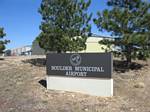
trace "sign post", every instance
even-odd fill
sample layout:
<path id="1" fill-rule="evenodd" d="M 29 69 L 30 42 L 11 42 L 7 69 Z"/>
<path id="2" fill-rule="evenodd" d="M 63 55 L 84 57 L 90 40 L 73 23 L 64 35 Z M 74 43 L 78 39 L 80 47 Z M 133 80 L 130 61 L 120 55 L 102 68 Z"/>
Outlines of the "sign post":
<path id="1" fill-rule="evenodd" d="M 112 71 L 113 67 L 111 66 L 113 65 L 112 60 L 112 54 L 110 53 L 63 53 L 61 54 L 51 53 L 47 55 L 47 65 L 46 63 L 47 71 L 47 88 L 50 89 L 60 90 L 78 92 L 85 93 L 87 94 L 99 96 L 112 96 L 113 94 L 113 86 Z"/>

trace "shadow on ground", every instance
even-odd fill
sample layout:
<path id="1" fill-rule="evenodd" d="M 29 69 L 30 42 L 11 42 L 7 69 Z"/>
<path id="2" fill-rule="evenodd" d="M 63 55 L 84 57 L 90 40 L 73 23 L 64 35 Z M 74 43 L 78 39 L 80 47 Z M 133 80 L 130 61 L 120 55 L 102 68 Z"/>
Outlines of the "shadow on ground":
<path id="1" fill-rule="evenodd" d="M 45 79 L 43 79 L 39 81 L 39 85 L 40 84 L 45 88 L 47 88 L 47 84 Z"/>
<path id="2" fill-rule="evenodd" d="M 113 69 L 114 71 L 123 73 L 128 71 L 131 70 L 138 70 L 145 66 L 147 65 L 136 63 L 137 62 L 132 62 L 130 66 L 131 67 L 127 67 L 127 65 L 126 61 L 116 60 L 114 60 L 113 63 Z"/>
<path id="3" fill-rule="evenodd" d="M 46 58 L 34 58 L 36 59 L 31 59 L 23 60 L 24 63 L 29 63 L 35 66 L 41 67 L 45 67 L 46 65 Z"/>
<path id="4" fill-rule="evenodd" d="M 0 60 L 4 60 L 4 58 L 0 58 Z"/>

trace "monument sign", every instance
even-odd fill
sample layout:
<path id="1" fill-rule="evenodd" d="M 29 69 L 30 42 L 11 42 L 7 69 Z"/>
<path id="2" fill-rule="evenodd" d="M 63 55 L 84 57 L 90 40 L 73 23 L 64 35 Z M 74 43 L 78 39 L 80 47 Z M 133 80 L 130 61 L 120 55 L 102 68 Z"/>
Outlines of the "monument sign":
<path id="1" fill-rule="evenodd" d="M 54 54 L 48 54 L 47 57 L 47 73 L 48 75 L 59 76 L 72 77 L 89 78 L 87 77 L 96 78 L 111 78 L 112 70 L 112 57 L 111 53 L 85 53 L 73 54 L 75 53 L 56 54 L 52 53 Z"/>
<path id="2" fill-rule="evenodd" d="M 112 54 L 110 53 L 59 53 L 61 54 L 53 53 L 49 53 L 47 56 L 47 61 L 46 65 L 47 69 L 47 88 L 50 89 L 64 90 L 69 91 L 80 92 L 100 96 L 112 96 L 113 92 L 113 80 L 111 79 L 112 75 L 112 68 L 113 70 L 112 64 L 113 66 L 112 59 Z M 102 91 L 104 92 L 99 92 Z"/>

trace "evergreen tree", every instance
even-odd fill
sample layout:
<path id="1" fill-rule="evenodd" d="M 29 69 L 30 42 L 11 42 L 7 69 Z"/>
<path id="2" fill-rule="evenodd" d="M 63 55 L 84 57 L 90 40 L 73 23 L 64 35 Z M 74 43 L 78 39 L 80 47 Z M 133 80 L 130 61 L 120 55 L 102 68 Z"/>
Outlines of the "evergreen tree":
<path id="1" fill-rule="evenodd" d="M 6 44 L 10 41 L 7 40 L 2 39 L 5 38 L 3 37 L 7 35 L 4 33 L 4 29 L 2 28 L 0 28 L 0 53 L 3 53 L 3 50 L 5 50 L 5 44 Z"/>
<path id="2" fill-rule="evenodd" d="M 149 13 L 150 7 L 150 3 L 142 0 L 109 0 L 107 3 L 107 5 L 111 7 L 108 11 L 108 8 L 101 12 L 98 12 L 97 15 L 98 16 L 94 21 L 100 31 L 105 30 L 111 33 L 111 35 L 116 39 L 112 40 L 106 40 L 106 39 L 99 42 L 101 44 L 109 45 L 108 46 L 109 48 L 112 44 L 113 45 L 118 47 L 122 49 L 121 50 L 120 54 L 123 58 L 124 56 L 126 57 L 127 65 L 129 66 L 133 58 L 134 59 L 146 59 L 150 54 L 150 11 Z"/>
<path id="3" fill-rule="evenodd" d="M 40 47 L 46 50 L 47 51 L 56 51 L 59 53 L 69 51 L 78 51 L 86 49 L 86 44 L 85 44 L 88 34 L 90 34 L 90 31 L 91 27 L 89 24 L 92 14 L 88 14 L 87 11 L 88 8 L 91 2 L 92 1 L 88 0 L 86 3 L 84 0 L 42 0 L 41 6 L 39 10 L 40 14 L 42 15 L 42 19 L 43 19 L 40 27 L 41 31 L 40 35 L 36 38 L 39 42 Z"/>

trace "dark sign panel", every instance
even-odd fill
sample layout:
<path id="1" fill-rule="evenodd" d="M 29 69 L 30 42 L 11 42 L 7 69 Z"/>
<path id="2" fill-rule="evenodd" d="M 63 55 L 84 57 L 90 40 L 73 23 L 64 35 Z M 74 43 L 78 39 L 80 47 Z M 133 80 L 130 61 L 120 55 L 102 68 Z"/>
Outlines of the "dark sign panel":
<path id="1" fill-rule="evenodd" d="M 47 65 L 46 63 L 47 69 L 47 73 L 48 75 L 57 76 L 75 77 L 85 77 L 102 78 L 111 78 L 112 72 L 112 54 L 110 53 L 65 53 L 59 54 L 53 53 L 49 53 L 47 56 Z"/>

